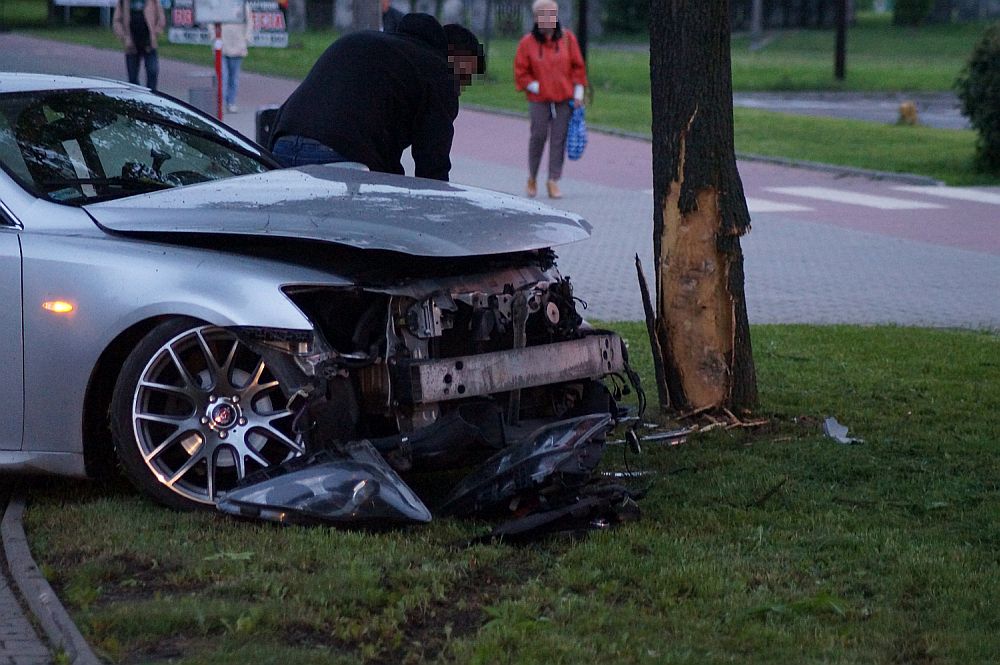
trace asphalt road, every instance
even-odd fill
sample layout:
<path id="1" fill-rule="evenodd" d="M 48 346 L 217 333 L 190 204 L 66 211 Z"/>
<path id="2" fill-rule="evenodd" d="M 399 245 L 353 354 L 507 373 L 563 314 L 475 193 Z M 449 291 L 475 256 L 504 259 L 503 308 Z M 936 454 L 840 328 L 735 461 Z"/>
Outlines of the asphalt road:
<path id="1" fill-rule="evenodd" d="M 734 106 L 795 114 L 861 120 L 889 124 L 895 124 L 899 117 L 899 108 L 902 103 L 908 101 L 913 103 L 917 110 L 919 123 L 928 127 L 948 129 L 966 129 L 970 127 L 969 121 L 960 112 L 957 96 L 951 92 L 933 93 L 895 93 L 879 95 L 867 93 L 843 92 L 806 92 L 791 94 L 786 93 L 753 92 L 734 94 Z"/>
<path id="2" fill-rule="evenodd" d="M 798 168 L 743 160 L 739 165 L 753 219 L 753 231 L 744 238 L 748 306 L 751 322 L 895 324 L 1000 329 L 1000 188 L 948 188 L 850 175 L 845 171 Z M 652 276 L 652 237 L 651 152 L 649 142 L 593 133 L 583 160 L 568 163 L 561 185 L 567 198 L 552 204 L 584 215 L 595 227 L 592 240 L 558 249 L 562 271 L 571 276 L 592 317 L 607 320 L 636 320 L 643 316 L 634 274 L 634 255 L 638 253 Z M 524 118 L 463 110 L 456 124 L 452 181 L 522 194 L 526 176 L 527 122 Z M 125 60 L 120 52 L 47 42 L 14 34 L 0 34 L 0 69 L 123 77 Z M 253 137 L 254 108 L 281 103 L 295 86 L 294 81 L 245 73 L 241 80 L 240 111 L 224 120 Z M 208 68 L 167 60 L 161 62 L 161 90 L 187 99 L 189 88 L 202 85 Z"/>

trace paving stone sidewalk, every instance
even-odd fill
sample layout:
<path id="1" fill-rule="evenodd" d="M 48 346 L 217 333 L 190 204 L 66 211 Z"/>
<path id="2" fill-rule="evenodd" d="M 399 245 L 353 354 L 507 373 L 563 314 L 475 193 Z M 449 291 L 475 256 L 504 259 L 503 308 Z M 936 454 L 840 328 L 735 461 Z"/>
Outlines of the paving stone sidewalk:
<path id="1" fill-rule="evenodd" d="M 53 662 L 49 649 L 35 631 L 20 603 L 14 593 L 5 565 L 0 565 L 0 665 L 48 665 Z M 2 517 L 7 505 L 8 496 L 4 493 L 0 493 L 0 517 Z M 1 547 L 0 556 L 3 556 Z"/>

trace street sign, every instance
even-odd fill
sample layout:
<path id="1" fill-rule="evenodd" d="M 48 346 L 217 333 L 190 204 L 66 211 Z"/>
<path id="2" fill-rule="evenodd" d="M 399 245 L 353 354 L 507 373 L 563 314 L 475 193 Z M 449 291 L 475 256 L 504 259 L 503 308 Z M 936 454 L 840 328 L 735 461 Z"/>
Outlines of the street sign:
<path id="1" fill-rule="evenodd" d="M 214 23 L 241 23 L 245 22 L 244 5 L 244 0 L 194 0 L 194 21 L 201 24 Z"/>

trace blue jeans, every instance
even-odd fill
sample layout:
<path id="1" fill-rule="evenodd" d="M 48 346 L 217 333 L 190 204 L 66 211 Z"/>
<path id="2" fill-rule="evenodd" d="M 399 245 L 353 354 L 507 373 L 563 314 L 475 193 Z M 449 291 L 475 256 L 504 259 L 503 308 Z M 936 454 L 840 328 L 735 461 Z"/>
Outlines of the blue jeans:
<path id="1" fill-rule="evenodd" d="M 351 161 L 339 153 L 318 141 L 297 135 L 285 135 L 277 139 L 272 149 L 272 154 L 277 162 L 284 167 L 300 166 L 310 164 L 321 164 Z"/>
<path id="2" fill-rule="evenodd" d="M 231 105 L 235 105 L 238 91 L 240 70 L 241 70 L 242 57 L 223 56 L 223 63 L 224 101 L 227 106 Z"/>
<path id="3" fill-rule="evenodd" d="M 125 57 L 129 83 L 139 84 L 139 78 L 140 60 L 144 61 L 146 76 L 146 84 L 148 88 L 155 91 L 157 87 L 159 67 L 157 50 L 153 49 L 144 53 L 126 53 Z"/>

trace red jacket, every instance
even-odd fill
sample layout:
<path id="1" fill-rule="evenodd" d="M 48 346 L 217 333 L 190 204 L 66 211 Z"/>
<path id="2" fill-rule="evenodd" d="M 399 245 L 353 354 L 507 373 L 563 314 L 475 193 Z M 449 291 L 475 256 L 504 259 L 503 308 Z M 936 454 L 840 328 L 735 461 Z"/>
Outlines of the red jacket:
<path id="1" fill-rule="evenodd" d="M 519 42 L 514 61 L 515 84 L 518 91 L 524 91 L 532 81 L 538 81 L 540 85 L 539 95 L 527 91 L 527 99 L 532 102 L 560 102 L 572 99 L 575 85 L 587 85 L 585 65 L 576 37 L 569 30 L 562 30 L 561 38 L 555 40 L 546 38 L 544 42 L 539 42 L 532 32 L 526 35 Z"/>

